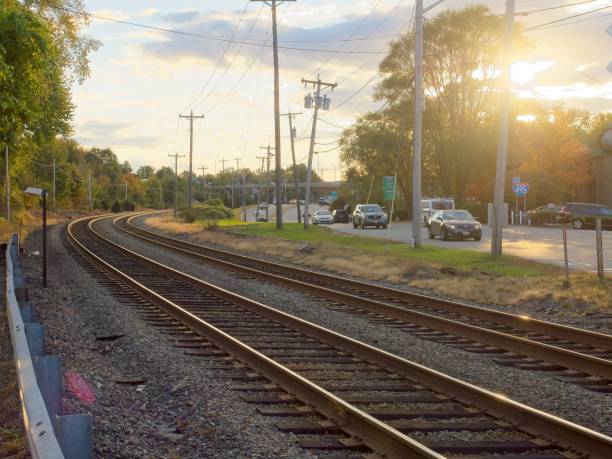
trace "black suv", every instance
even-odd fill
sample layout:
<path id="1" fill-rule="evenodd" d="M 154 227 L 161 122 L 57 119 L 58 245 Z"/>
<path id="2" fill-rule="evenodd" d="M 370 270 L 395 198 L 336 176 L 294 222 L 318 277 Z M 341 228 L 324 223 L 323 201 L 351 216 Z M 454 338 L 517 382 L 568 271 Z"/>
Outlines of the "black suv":
<path id="1" fill-rule="evenodd" d="M 349 223 L 349 213 L 347 210 L 343 209 L 336 209 L 332 211 L 332 214 L 334 223 Z"/>
<path id="2" fill-rule="evenodd" d="M 587 203 L 566 203 L 558 210 L 557 221 L 561 223 L 571 223 L 574 229 L 594 228 L 596 223 L 596 217 L 602 217 L 602 229 L 612 230 L 612 209 L 606 207 L 602 205 Z"/>

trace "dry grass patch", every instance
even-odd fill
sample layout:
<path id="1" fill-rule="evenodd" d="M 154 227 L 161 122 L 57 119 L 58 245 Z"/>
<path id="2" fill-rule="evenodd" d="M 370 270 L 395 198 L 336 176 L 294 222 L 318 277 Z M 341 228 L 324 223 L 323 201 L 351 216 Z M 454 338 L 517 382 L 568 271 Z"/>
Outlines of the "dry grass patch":
<path id="1" fill-rule="evenodd" d="M 162 215 L 147 219 L 147 224 L 156 230 L 178 236 L 186 236 L 193 242 L 217 244 L 238 252 L 253 255 L 260 255 L 303 266 L 370 280 L 401 284 L 462 300 L 501 305 L 542 305 L 566 308 L 579 314 L 594 310 L 612 310 L 612 278 L 601 282 L 593 275 L 588 273 L 572 273 L 570 289 L 563 288 L 564 277 L 558 268 L 526 261 L 513 257 L 498 261 L 486 261 L 486 255 L 465 250 L 439 249 L 412 256 L 406 244 L 393 244 L 386 248 L 383 241 L 368 237 L 365 247 L 360 246 L 358 237 L 317 230 L 308 242 L 265 236 L 252 236 L 243 234 L 244 229 L 205 231 L 199 223 L 188 224 L 175 221 L 172 216 Z M 475 257 L 473 264 L 462 264 L 471 257 Z M 485 260 L 481 265 L 478 261 L 479 257 Z M 247 232 L 254 226 L 245 226 Z M 330 235 L 330 240 L 325 239 L 326 233 Z"/>

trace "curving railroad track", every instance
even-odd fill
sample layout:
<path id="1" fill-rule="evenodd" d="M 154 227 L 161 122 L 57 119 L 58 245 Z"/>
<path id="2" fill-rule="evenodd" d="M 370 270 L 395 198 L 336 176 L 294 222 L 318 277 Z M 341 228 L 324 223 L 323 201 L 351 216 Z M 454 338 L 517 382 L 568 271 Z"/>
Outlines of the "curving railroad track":
<path id="1" fill-rule="evenodd" d="M 542 371 L 589 390 L 612 394 L 612 336 L 577 328 L 414 293 L 338 276 L 259 259 L 181 240 L 146 229 L 136 224 L 136 220 L 149 214 L 118 217 L 114 221 L 115 226 L 130 235 L 160 246 L 191 256 L 231 271 L 281 285 L 328 300 L 331 308 L 370 314 L 371 320 L 415 334 L 422 338 L 449 345 L 490 358 L 499 364 L 529 370 Z"/>
<path id="2" fill-rule="evenodd" d="M 281 429 L 299 434 L 298 441 L 302 446 L 322 455 L 333 453 L 348 457 L 362 456 L 399 458 L 488 457 L 535 459 L 558 459 L 572 457 L 606 458 L 612 450 L 611 438 L 440 373 L 210 284 L 141 256 L 107 239 L 96 230 L 96 222 L 106 217 L 80 219 L 67 227 L 68 238 L 77 250 L 97 266 L 111 280 L 136 296 L 144 319 L 190 353 L 228 372 L 238 383 L 232 388 L 244 392 L 243 399 L 256 405 L 262 415 L 292 417 L 278 424 Z"/>

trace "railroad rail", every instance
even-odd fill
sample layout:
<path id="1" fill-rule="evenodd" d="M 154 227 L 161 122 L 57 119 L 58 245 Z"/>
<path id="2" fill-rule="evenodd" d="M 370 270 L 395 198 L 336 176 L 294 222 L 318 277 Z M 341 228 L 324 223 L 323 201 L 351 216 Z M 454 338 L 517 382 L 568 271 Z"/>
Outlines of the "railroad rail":
<path id="1" fill-rule="evenodd" d="M 145 320 L 175 340 L 175 344 L 231 373 L 231 377 L 248 382 L 233 388 L 246 392 L 242 399 L 258 405 L 260 414 L 275 416 L 297 416 L 299 420 L 279 423 L 281 429 L 302 434 L 297 440 L 303 447 L 322 452 L 339 449 L 351 454 L 377 454 L 392 458 L 488 457 L 554 459 L 573 457 L 606 458 L 612 449 L 612 438 L 482 389 L 215 286 L 144 257 L 104 237 L 95 228 L 96 222 L 108 217 L 88 218 L 73 221 L 67 228 L 68 239 L 84 255 L 117 282 L 129 288 L 149 303 L 140 305 Z M 465 440 L 438 440 L 435 434 L 451 431 L 468 433 Z M 236 359 L 255 372 L 250 374 L 231 362 Z M 408 436 L 419 436 L 419 442 Z"/>
<path id="2" fill-rule="evenodd" d="M 371 315 L 371 319 L 414 334 L 426 339 L 453 346 L 491 358 L 499 364 L 523 369 L 544 371 L 590 390 L 603 393 L 612 393 L 612 336 L 582 329 L 419 294 L 264 260 L 185 241 L 149 230 L 135 224 L 134 220 L 149 214 L 116 217 L 114 225 L 128 234 L 141 239 L 248 276 L 262 279 L 329 300 L 333 309 L 365 311 Z"/>

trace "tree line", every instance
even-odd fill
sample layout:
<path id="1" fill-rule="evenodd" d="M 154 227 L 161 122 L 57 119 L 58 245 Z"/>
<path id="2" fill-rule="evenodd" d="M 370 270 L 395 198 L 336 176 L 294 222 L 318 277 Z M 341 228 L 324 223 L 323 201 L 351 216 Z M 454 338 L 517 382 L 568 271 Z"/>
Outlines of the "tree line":
<path id="1" fill-rule="evenodd" d="M 446 11 L 426 22 L 424 30 L 424 57 L 425 107 L 423 121 L 423 195 L 453 197 L 464 208 L 492 201 L 494 181 L 499 120 L 499 94 L 501 59 L 501 39 L 504 27 L 503 18 L 492 14 L 486 6 L 472 6 L 461 10 Z M 374 93 L 374 100 L 382 103 L 380 110 L 364 114 L 343 133 L 341 139 L 341 159 L 347 166 L 346 183 L 342 194 L 350 201 L 364 201 L 374 178 L 371 200 L 382 202 L 382 176 L 398 174 L 399 207 L 410 212 L 412 171 L 412 133 L 414 106 L 414 35 L 407 34 L 391 42 L 388 54 L 378 67 L 382 78 Z M 589 157 L 597 148 L 597 138 L 603 127 L 612 123 L 612 114 L 595 114 L 558 105 L 546 106 L 533 99 L 521 99 L 514 97 L 513 102 L 513 120 L 509 143 L 506 197 L 512 199 L 510 177 L 517 176 L 530 183 L 529 198 L 533 206 L 574 200 L 592 185 L 592 172 Z M 519 59 L 531 46 L 519 23 L 514 36 L 515 59 Z"/>

